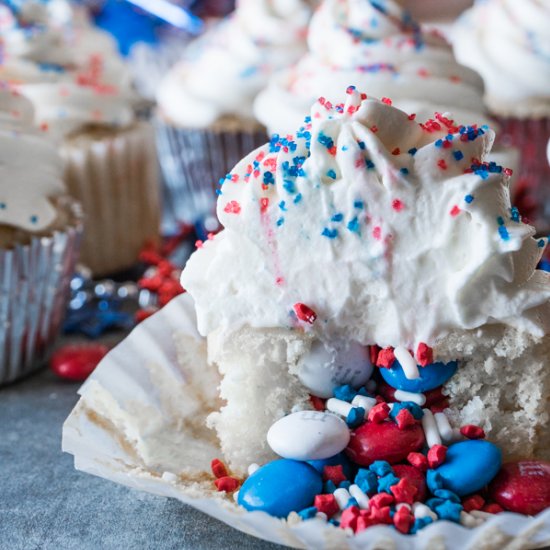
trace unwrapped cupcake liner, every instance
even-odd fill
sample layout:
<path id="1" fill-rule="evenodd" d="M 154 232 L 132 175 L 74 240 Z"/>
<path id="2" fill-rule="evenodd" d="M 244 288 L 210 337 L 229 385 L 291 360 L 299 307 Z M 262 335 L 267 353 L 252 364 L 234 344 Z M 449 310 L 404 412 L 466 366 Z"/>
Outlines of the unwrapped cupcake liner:
<path id="1" fill-rule="evenodd" d="M 266 133 L 262 128 L 251 130 L 186 129 L 171 126 L 156 116 L 154 124 L 156 128 L 157 142 L 164 186 L 163 193 L 164 203 L 162 227 L 165 233 L 175 233 L 181 224 L 193 224 L 215 214 L 216 195 L 215 191 L 220 178 L 224 177 L 238 162 L 253 150 L 265 144 L 268 140 Z"/>
<path id="2" fill-rule="evenodd" d="M 497 137 L 499 143 L 505 146 L 514 146 L 520 151 L 519 171 L 513 191 L 513 201 L 519 209 L 522 215 L 535 225 L 539 232 L 547 233 L 550 229 L 550 167 L 547 155 L 547 145 L 550 138 L 550 118 L 534 119 L 496 118 L 501 129 Z"/>
<path id="3" fill-rule="evenodd" d="M 139 122 L 129 128 L 116 130 L 83 133 L 65 142 L 62 151 L 66 164 L 66 182 L 70 194 L 81 202 L 85 215 L 85 231 L 82 245 L 81 260 L 97 277 L 130 268 L 137 262 L 140 251 L 145 244 L 157 242 L 159 238 L 160 218 L 160 194 L 159 177 L 153 130 L 149 123 Z"/>
<path id="4" fill-rule="evenodd" d="M 82 233 L 81 214 L 80 208 L 75 202 L 68 205 L 73 219 L 67 229 L 56 231 L 47 236 L 33 236 L 28 244 L 16 244 L 11 248 L 0 248 L 0 385 L 12 382 L 29 374 L 45 364 L 60 331 L 64 317 L 69 296 L 69 284 L 75 268 Z"/>
<path id="5" fill-rule="evenodd" d="M 221 405 L 215 402 L 216 372 L 211 373 L 210 384 L 205 376 L 214 368 L 189 353 L 186 362 L 176 360 L 183 356 L 182 343 L 199 341 L 192 298 L 184 294 L 174 299 L 162 310 L 142 323 L 120 344 L 109 353 L 80 390 L 81 399 L 65 423 L 63 430 L 63 449 L 74 455 L 76 468 L 121 484 L 158 495 L 175 498 L 245 533 L 276 543 L 296 548 L 357 550 L 378 549 L 420 549 L 439 548 L 448 550 L 534 548 L 550 545 L 550 508 L 534 517 L 505 512 L 495 515 L 473 530 L 447 521 L 439 521 L 429 525 L 414 535 L 403 535 L 391 526 L 373 526 L 354 536 L 317 518 L 307 521 L 288 522 L 257 511 L 249 513 L 234 503 L 233 499 L 215 491 L 209 463 L 215 457 L 224 459 L 212 433 L 204 424 L 205 415 Z"/>

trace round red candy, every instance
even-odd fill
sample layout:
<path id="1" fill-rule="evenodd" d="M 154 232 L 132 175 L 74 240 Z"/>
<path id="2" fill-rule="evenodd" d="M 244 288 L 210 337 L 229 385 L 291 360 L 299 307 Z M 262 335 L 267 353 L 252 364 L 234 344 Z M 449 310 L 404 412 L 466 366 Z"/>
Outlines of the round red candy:
<path id="1" fill-rule="evenodd" d="M 525 460 L 504 464 L 489 487 L 489 497 L 505 509 L 514 512 L 529 515 L 534 515 L 550 507 L 550 463 L 536 460 Z"/>
<path id="2" fill-rule="evenodd" d="M 385 460 L 391 464 L 395 464 L 406 459 L 407 455 L 422 448 L 425 442 L 424 431 L 419 423 L 415 424 L 404 429 L 400 429 L 392 420 L 380 423 L 367 422 L 352 432 L 350 441 L 345 452 L 353 461 L 362 466 L 368 466 L 377 460 Z"/>
<path id="3" fill-rule="evenodd" d="M 401 479 L 404 478 L 417 488 L 417 492 L 414 498 L 415 501 L 425 501 L 427 494 L 427 488 L 424 474 L 419 469 L 407 464 L 398 464 L 393 466 L 394 474 Z"/>
<path id="4" fill-rule="evenodd" d="M 50 361 L 50 369 L 58 376 L 66 380 L 81 382 L 85 380 L 93 371 L 101 360 L 109 351 L 109 347 L 99 344 L 83 344 L 81 345 L 69 345 L 59 348 L 53 355 Z"/>

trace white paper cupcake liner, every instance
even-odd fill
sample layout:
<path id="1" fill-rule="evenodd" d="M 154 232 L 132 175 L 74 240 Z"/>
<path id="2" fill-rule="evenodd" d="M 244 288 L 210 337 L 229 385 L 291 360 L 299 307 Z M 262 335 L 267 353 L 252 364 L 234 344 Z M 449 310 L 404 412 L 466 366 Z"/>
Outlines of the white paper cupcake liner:
<path id="1" fill-rule="evenodd" d="M 109 353 L 80 391 L 81 399 L 65 423 L 63 431 L 63 449 L 74 455 L 76 468 L 125 485 L 155 494 L 178 499 L 245 533 L 273 542 L 297 548 L 328 549 L 415 549 L 438 548 L 450 550 L 539 548 L 550 544 L 550 509 L 534 517 L 505 513 L 496 515 L 474 530 L 446 521 L 440 521 L 428 526 L 415 535 L 402 535 L 390 526 L 374 526 L 355 536 L 347 536 L 343 530 L 316 519 L 292 525 L 262 512 L 248 512 L 213 490 L 213 477 L 209 474 L 210 460 L 221 456 L 210 431 L 201 424 L 209 409 L 215 408 L 216 372 L 190 354 L 184 365 L 176 359 L 182 357 L 181 342 L 201 342 L 196 330 L 192 298 L 183 294 L 136 328 L 119 346 Z M 139 449 L 155 449 L 155 456 Z"/>
<path id="2" fill-rule="evenodd" d="M 66 142 L 62 150 L 66 165 L 66 182 L 70 194 L 81 202 L 85 215 L 85 232 L 82 245 L 81 260 L 97 276 L 105 275 L 129 268 L 135 263 L 144 244 L 158 241 L 160 229 L 160 191 L 158 167 L 152 126 L 145 122 L 138 122 L 130 128 L 95 134 L 83 134 Z"/>
<path id="3" fill-rule="evenodd" d="M 175 232 L 180 224 L 193 224 L 214 214 L 217 196 L 215 192 L 219 181 L 223 177 L 243 158 L 250 152 L 266 143 L 268 139 L 264 130 L 248 131 L 229 130 L 224 131 L 205 129 L 190 129 L 178 128 L 165 123 L 157 116 L 154 121 L 156 130 L 159 158 L 163 177 L 164 189 L 163 230 L 167 233 Z"/>
<path id="4" fill-rule="evenodd" d="M 30 243 L 25 245 L 17 245 L 9 249 L 0 249 L 0 385 L 12 382 L 29 374 L 44 365 L 60 331 L 65 314 L 69 293 L 69 284 L 74 271 L 82 232 L 80 207 L 72 204 L 71 208 L 76 222 L 63 231 L 56 231 L 50 236 L 32 237 Z"/>

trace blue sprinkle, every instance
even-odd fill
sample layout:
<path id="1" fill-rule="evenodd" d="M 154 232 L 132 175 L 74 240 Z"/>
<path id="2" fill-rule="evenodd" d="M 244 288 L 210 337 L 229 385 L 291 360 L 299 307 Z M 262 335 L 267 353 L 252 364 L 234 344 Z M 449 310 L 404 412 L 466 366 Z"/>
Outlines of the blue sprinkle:
<path id="1" fill-rule="evenodd" d="M 415 521 L 412 527 L 411 526 L 410 534 L 416 534 L 417 532 L 433 522 L 432 518 L 428 516 L 424 517 L 415 519 Z"/>
<path id="2" fill-rule="evenodd" d="M 408 410 L 416 420 L 421 420 L 424 414 L 422 408 L 417 404 L 413 402 L 406 402 L 395 403 L 392 409 L 389 414 L 390 418 L 395 420 L 400 411 L 404 409 Z"/>
<path id="3" fill-rule="evenodd" d="M 326 237 L 330 239 L 335 239 L 338 235 L 338 231 L 339 230 L 335 229 L 324 228 L 321 234 Z"/>
<path id="4" fill-rule="evenodd" d="M 367 169 L 371 169 L 375 168 L 375 164 L 369 159 L 366 159 L 366 165 Z"/>
<path id="5" fill-rule="evenodd" d="M 358 141 L 359 148 L 362 150 L 365 150 L 366 148 L 366 144 L 362 141 Z"/>
<path id="6" fill-rule="evenodd" d="M 545 247 L 545 243 L 546 244 L 544 239 L 539 239 L 538 243 L 537 244 L 538 247 L 541 248 Z"/>
<path id="7" fill-rule="evenodd" d="M 348 501 L 345 507 L 346 509 L 354 506 L 357 507 L 359 506 L 357 500 L 353 497 L 351 497 Z"/>
<path id="8" fill-rule="evenodd" d="M 328 520 L 328 523 L 334 525 L 332 526 L 338 527 L 340 526 L 340 522 L 337 520 L 332 518 Z"/>
<path id="9" fill-rule="evenodd" d="M 333 215 L 331 219 L 331 221 L 336 222 L 340 222 L 342 221 L 344 216 L 343 215 L 342 213 L 338 213 L 334 215 Z"/>
<path id="10" fill-rule="evenodd" d="M 412 156 L 414 156 L 417 152 L 418 149 L 414 147 L 410 149 L 409 148 L 408 153 Z"/>
<path id="11" fill-rule="evenodd" d="M 1 202 L 0 205 L 0 209 L 6 209 L 7 207 L 5 203 L 3 202 Z"/>
<path id="12" fill-rule="evenodd" d="M 442 505 L 445 501 L 445 499 L 441 498 L 431 498 L 427 500 L 426 500 L 425 504 L 431 509 L 432 509 L 434 512 L 436 507 Z"/>
<path id="13" fill-rule="evenodd" d="M 270 171 L 266 171 L 265 173 L 264 171 L 263 182 L 263 183 L 267 185 L 270 184 L 274 184 L 275 182 L 275 180 L 272 172 Z"/>
<path id="14" fill-rule="evenodd" d="M 358 209 L 362 209 L 364 208 L 364 204 L 363 201 L 359 200 L 355 200 L 357 201 L 354 201 L 353 206 Z"/>
<path id="15" fill-rule="evenodd" d="M 378 479 L 378 493 L 385 492 L 391 494 L 390 487 L 400 482 L 399 478 L 393 473 L 389 473 L 384 476 Z"/>
<path id="16" fill-rule="evenodd" d="M 335 170 L 331 169 L 327 171 L 327 176 L 333 179 L 336 179 L 336 174 Z"/>
<path id="17" fill-rule="evenodd" d="M 517 223 L 518 223 L 521 221 L 521 217 L 519 211 L 517 207 L 512 207 L 511 210 L 511 220 Z"/>
<path id="18" fill-rule="evenodd" d="M 376 474 L 373 472 L 363 468 L 360 468 L 355 476 L 354 483 L 359 486 L 364 493 L 369 494 L 375 493 L 377 490 L 378 483 Z"/>
<path id="19" fill-rule="evenodd" d="M 315 517 L 318 511 L 316 507 L 312 506 L 301 511 L 297 514 L 304 520 L 306 520 L 311 519 Z"/>
<path id="20" fill-rule="evenodd" d="M 447 499 L 444 503 L 435 507 L 435 511 L 441 520 L 447 520 L 452 521 L 458 523 L 460 522 L 460 514 L 463 509 L 462 505 L 451 501 Z"/>
<path id="21" fill-rule="evenodd" d="M 498 231 L 503 241 L 508 241 L 510 238 L 508 231 L 505 226 L 503 226 L 503 225 L 499 227 Z"/>
<path id="22" fill-rule="evenodd" d="M 327 480 L 324 484 L 323 488 L 323 492 L 326 494 L 332 494 L 337 488 L 333 481 L 329 480 Z"/>
<path id="23" fill-rule="evenodd" d="M 497 223 L 500 225 L 498 226 L 503 226 L 505 223 L 503 218 L 499 216 L 498 218 L 497 216 Z"/>
<path id="24" fill-rule="evenodd" d="M 279 206 L 280 209 L 285 212 L 287 211 L 286 205 L 285 201 L 281 201 L 278 206 Z"/>
<path id="25" fill-rule="evenodd" d="M 351 403 L 351 402 L 358 393 L 353 389 L 351 385 L 346 384 L 346 385 L 337 386 L 333 391 L 333 396 L 337 399 Z"/>
<path id="26" fill-rule="evenodd" d="M 298 204 L 302 199 L 302 194 L 300 193 L 298 193 L 294 199 L 294 201 L 293 199 L 294 204 Z"/>
<path id="27" fill-rule="evenodd" d="M 442 139 L 438 139 L 435 143 L 435 147 L 440 148 L 443 146 L 443 141 Z"/>
<path id="28" fill-rule="evenodd" d="M 474 201 L 474 196 L 473 196 L 469 194 L 467 195 L 466 195 L 464 199 L 466 203 L 470 204 L 471 203 Z"/>
<path id="29" fill-rule="evenodd" d="M 405 168 L 401 168 L 400 171 L 403 175 L 407 175 L 409 174 L 409 170 L 408 169 L 404 167 Z"/>
<path id="30" fill-rule="evenodd" d="M 459 161 L 463 159 L 464 157 L 462 151 L 458 150 L 453 152 L 453 155 L 456 161 Z"/>
<path id="31" fill-rule="evenodd" d="M 360 228 L 359 225 L 359 221 L 357 217 L 354 217 L 349 223 L 348 221 L 347 228 L 348 230 L 355 233 L 359 233 Z"/>
<path id="32" fill-rule="evenodd" d="M 361 407 L 353 407 L 349 412 L 346 418 L 346 422 L 349 428 L 353 429 L 358 427 L 364 423 L 365 417 L 365 409 Z"/>
<path id="33" fill-rule="evenodd" d="M 36 224 L 38 221 L 38 216 L 36 215 L 32 215 L 30 218 L 31 223 Z"/>
<path id="34" fill-rule="evenodd" d="M 443 480 L 440 474 L 434 470 L 428 470 L 426 474 L 426 481 L 428 488 L 431 493 L 435 494 L 435 490 L 436 491 L 440 489 L 443 489 Z"/>
<path id="35" fill-rule="evenodd" d="M 344 152 L 348 150 L 348 146 L 345 145 L 341 147 L 341 150 L 344 151 Z"/>
<path id="36" fill-rule="evenodd" d="M 285 220 L 282 216 L 281 218 L 280 218 L 276 221 L 276 225 L 279 227 L 283 225 Z"/>
<path id="37" fill-rule="evenodd" d="M 287 180 L 286 179 L 283 183 L 283 187 L 289 194 L 293 194 L 296 193 L 296 190 L 294 182 Z"/>
<path id="38" fill-rule="evenodd" d="M 456 503 L 460 503 L 461 501 L 459 497 L 453 492 L 449 490 L 444 489 L 440 489 L 435 491 L 434 495 L 439 498 L 441 498 L 445 500 L 449 500 Z"/>
<path id="39" fill-rule="evenodd" d="M 344 480 L 339 484 L 338 488 L 343 488 L 347 490 L 351 486 L 351 482 L 348 480 Z"/>
<path id="40" fill-rule="evenodd" d="M 329 136 L 326 135 L 321 131 L 320 130 L 317 140 L 320 144 L 324 145 L 327 149 L 331 149 L 334 145 L 334 143 L 333 139 Z"/>
<path id="41" fill-rule="evenodd" d="M 376 460 L 369 466 L 369 470 L 379 476 L 384 476 L 390 473 L 393 473 L 393 470 L 390 464 L 386 461 L 380 460 Z"/>

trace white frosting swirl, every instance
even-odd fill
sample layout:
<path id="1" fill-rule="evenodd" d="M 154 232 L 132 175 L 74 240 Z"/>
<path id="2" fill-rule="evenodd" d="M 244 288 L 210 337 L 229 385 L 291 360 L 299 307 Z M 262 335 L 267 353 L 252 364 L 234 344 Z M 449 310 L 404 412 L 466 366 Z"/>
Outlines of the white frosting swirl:
<path id="1" fill-rule="evenodd" d="M 255 106 L 255 113 L 258 119 L 266 125 L 271 133 L 287 133 L 293 131 L 307 113 L 312 102 L 321 96 L 333 101 L 337 100 L 343 90 L 350 84 L 378 97 L 390 97 L 398 107 L 417 115 L 419 120 L 427 120 L 435 111 L 443 112 L 451 111 L 456 119 L 468 124 L 487 122 L 482 105 L 482 81 L 474 72 L 457 63 L 450 47 L 443 38 L 434 32 L 423 31 L 394 0 L 325 0 L 312 19 L 308 36 L 309 52 L 291 69 L 273 76 L 266 90 L 259 94 Z"/>
<path id="2" fill-rule="evenodd" d="M 525 117 L 550 116 L 550 3 L 546 0 L 485 0 L 479 2 L 459 19 L 455 26 L 453 42 L 457 58 L 479 72 L 485 81 L 487 105 L 497 114 Z"/>
<path id="3" fill-rule="evenodd" d="M 506 173 L 497 165 L 481 165 L 491 147 L 495 134 L 488 128 L 458 127 L 442 116 L 421 126 L 405 113 L 374 99 L 361 100 L 359 94 L 350 88 L 346 105 L 315 104 L 310 122 L 293 137 L 278 138 L 244 158 L 224 180 L 218 202 L 218 215 L 225 229 L 193 254 L 182 275 L 182 283 L 195 300 L 200 333 L 206 335 L 217 329 L 232 330 L 247 324 L 254 327 L 292 327 L 300 324 L 292 312 L 295 303 L 304 303 L 318 314 L 312 329 L 324 342 L 347 341 L 415 349 L 420 341 L 431 345 L 453 329 L 469 329 L 499 321 L 541 334 L 546 329 L 539 307 L 550 299 L 550 274 L 535 270 L 547 241 L 533 238 L 534 228 L 521 222 L 517 211 L 511 208 Z"/>
<path id="4" fill-rule="evenodd" d="M 305 52 L 305 32 L 311 13 L 311 0 L 240 0 L 233 15 L 211 29 L 189 47 L 184 59 L 171 70 L 159 87 L 157 99 L 164 116 L 175 124 L 194 127 L 206 127 L 225 115 L 234 115 L 247 119 L 253 119 L 252 102 L 258 92 L 266 85 L 268 77 L 276 70 L 291 65 Z"/>
<path id="5" fill-rule="evenodd" d="M 33 116 L 31 103 L 17 92 L 6 87 L 0 87 L 0 226 L 7 226 L 31 232 L 38 232 L 48 228 L 57 218 L 57 210 L 50 200 L 65 193 L 62 160 L 52 143 L 37 134 L 32 125 Z"/>
<path id="6" fill-rule="evenodd" d="M 5 52 L 0 62 L 0 78 L 16 85 L 34 103 L 37 125 L 49 131 L 52 136 L 59 139 L 88 124 L 99 124 L 124 127 L 133 121 L 133 102 L 136 97 L 132 91 L 129 73 L 116 52 L 115 41 L 106 34 L 93 28 L 89 22 L 63 0 L 54 0 L 46 3 L 29 2 L 22 5 L 20 10 L 11 11 L 2 6 L 0 15 Z"/>

